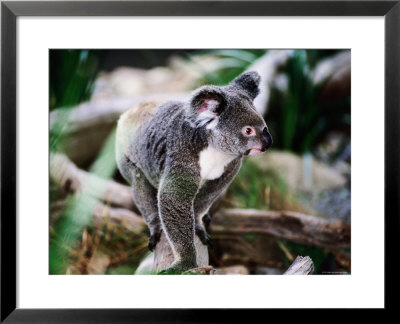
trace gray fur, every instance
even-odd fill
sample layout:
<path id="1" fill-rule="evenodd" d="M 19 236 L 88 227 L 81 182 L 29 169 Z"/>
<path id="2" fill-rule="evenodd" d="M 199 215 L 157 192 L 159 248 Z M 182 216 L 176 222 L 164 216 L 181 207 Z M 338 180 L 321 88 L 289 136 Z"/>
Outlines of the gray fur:
<path id="1" fill-rule="evenodd" d="M 243 74 L 226 86 L 204 86 L 195 91 L 189 102 L 167 102 L 148 113 L 134 112 L 128 112 L 121 116 L 117 131 L 117 161 L 121 173 L 132 186 L 134 199 L 150 230 L 149 248 L 153 249 L 163 229 L 175 255 L 175 261 L 171 269 L 186 270 L 197 266 L 194 237 L 197 233 L 205 244 L 208 237 L 201 220 L 212 204 L 229 185 L 239 170 L 242 163 L 243 156 L 248 154 L 252 148 L 256 147 L 263 151 L 271 145 L 271 139 L 264 120 L 254 107 L 252 102 L 258 93 L 259 76 L 255 71 Z M 222 164 L 221 174 L 215 173 L 213 178 L 202 178 L 204 167 L 200 162 L 201 153 L 211 148 L 215 152 L 221 152 L 222 158 L 227 157 L 226 164 Z M 242 128 L 248 125 L 252 126 L 256 133 L 252 138 L 243 135 Z"/>

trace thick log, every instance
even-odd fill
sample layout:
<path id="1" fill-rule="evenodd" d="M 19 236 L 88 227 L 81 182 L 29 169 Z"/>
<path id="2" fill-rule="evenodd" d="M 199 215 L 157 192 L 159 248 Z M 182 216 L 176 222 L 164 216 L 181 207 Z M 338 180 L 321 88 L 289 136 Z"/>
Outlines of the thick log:
<path id="1" fill-rule="evenodd" d="M 210 229 L 212 234 L 233 233 L 243 234 L 248 233 L 270 234 L 270 235 L 303 244 L 332 249 L 350 248 L 350 236 L 351 228 L 350 224 L 340 221 L 331 221 L 295 212 L 287 211 L 265 211 L 245 209 L 225 209 L 217 212 L 213 215 Z"/>

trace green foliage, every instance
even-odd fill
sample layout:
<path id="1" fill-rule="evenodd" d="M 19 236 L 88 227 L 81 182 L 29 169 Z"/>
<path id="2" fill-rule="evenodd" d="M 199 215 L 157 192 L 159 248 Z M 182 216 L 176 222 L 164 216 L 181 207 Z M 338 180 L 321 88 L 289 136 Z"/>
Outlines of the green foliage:
<path id="1" fill-rule="evenodd" d="M 307 61 L 308 65 L 312 68 L 314 68 L 320 60 L 327 58 L 336 54 L 342 50 L 340 49 L 325 49 L 321 50 L 306 50 L 307 54 Z"/>
<path id="2" fill-rule="evenodd" d="M 68 107 L 79 103 L 88 99 L 91 95 L 93 83 L 98 72 L 103 51 L 97 50 L 50 50 L 50 111 L 57 107 Z"/>
<path id="3" fill-rule="evenodd" d="M 184 271 L 175 270 L 171 269 L 167 269 L 169 270 L 163 270 L 155 274 L 160 275 L 186 275 L 190 273 L 184 273 Z"/>
<path id="4" fill-rule="evenodd" d="M 248 159 L 245 159 L 241 168 L 228 190 L 228 196 L 235 200 L 235 207 L 242 208 L 268 209 L 265 199 L 265 192 L 266 188 L 274 188 L 279 191 L 282 195 L 286 195 L 288 191 L 286 183 L 277 174 L 270 172 L 268 173 L 260 169 L 256 163 Z"/>
<path id="5" fill-rule="evenodd" d="M 347 98 L 331 105 L 320 103 L 318 99 L 319 91 L 311 79 L 311 62 L 315 65 L 318 59 L 325 57 L 328 54 L 332 54 L 332 50 L 326 53 L 322 50 L 295 50 L 292 56 L 290 57 L 284 70 L 288 78 L 288 90 L 286 96 L 275 98 L 276 101 L 267 117 L 267 121 L 272 120 L 270 129 L 272 129 L 275 148 L 282 148 L 286 150 L 291 150 L 300 153 L 311 152 L 315 147 L 320 139 L 329 131 L 334 128 L 338 128 L 349 125 L 350 102 Z"/>
<path id="6" fill-rule="evenodd" d="M 69 196 L 66 200 L 66 207 L 63 211 L 61 219 L 57 223 L 50 241 L 50 273 L 55 274 L 60 273 L 64 273 L 66 267 L 70 262 L 68 256 L 70 251 L 76 247 L 78 243 L 78 239 L 82 233 L 85 226 L 90 225 L 92 212 L 96 204 L 96 199 L 87 194 L 88 190 L 84 189 L 93 184 L 83 182 L 80 195 L 74 196 Z M 114 156 L 115 148 L 115 129 L 110 135 L 98 157 L 90 169 L 90 172 L 100 177 L 107 178 L 111 178 L 116 169 L 116 164 Z M 97 188 L 100 192 L 107 188 Z"/>
<path id="7" fill-rule="evenodd" d="M 68 197 L 66 200 L 67 207 L 63 211 L 60 219 L 54 228 L 53 234 L 50 238 L 49 260 L 50 270 L 49 268 L 50 274 L 64 274 L 66 268 L 70 262 L 69 255 L 70 251 L 75 249 L 77 245 L 79 236 L 80 237 L 85 226 L 91 222 L 91 211 L 95 204 L 95 200 L 92 198 L 85 195 L 78 197 Z"/>
<path id="8" fill-rule="evenodd" d="M 294 256 L 309 256 L 313 260 L 314 264 L 314 273 L 320 273 L 321 267 L 326 260 L 330 258 L 330 254 L 323 249 L 318 247 L 309 246 L 296 243 L 284 240 L 279 240 L 290 253 Z M 288 268 L 293 261 L 294 260 L 289 260 L 286 254 L 282 252 L 282 259 L 284 263 L 284 268 Z"/>
<path id="9" fill-rule="evenodd" d="M 50 50 L 49 54 L 50 68 L 49 97 L 50 95 L 50 111 L 57 108 L 58 112 L 57 119 L 50 130 L 50 151 L 55 152 L 59 151 L 59 147 L 69 120 L 70 108 L 90 98 L 93 83 L 99 71 L 100 64 L 104 51 L 100 50 Z"/>
<path id="10" fill-rule="evenodd" d="M 113 268 L 108 268 L 105 274 L 116 275 L 133 275 L 135 271 L 135 268 L 132 268 L 132 266 L 127 265 L 124 265 Z"/>
<path id="11" fill-rule="evenodd" d="M 207 69 L 207 70 L 200 66 L 197 66 L 203 75 L 204 81 L 207 84 L 224 85 L 228 83 L 243 72 L 258 58 L 266 53 L 266 50 L 250 49 L 225 49 L 223 50 L 206 50 L 197 52 L 196 55 L 200 55 L 204 54 L 217 56 L 219 59 L 216 64 L 216 66 L 211 69 Z M 188 59 L 191 59 L 190 55 Z"/>
<path id="12" fill-rule="evenodd" d="M 258 238 L 259 236 L 258 234 L 250 233 L 248 234 L 246 234 L 242 235 L 242 237 L 245 241 L 250 242 L 251 242 Z"/>

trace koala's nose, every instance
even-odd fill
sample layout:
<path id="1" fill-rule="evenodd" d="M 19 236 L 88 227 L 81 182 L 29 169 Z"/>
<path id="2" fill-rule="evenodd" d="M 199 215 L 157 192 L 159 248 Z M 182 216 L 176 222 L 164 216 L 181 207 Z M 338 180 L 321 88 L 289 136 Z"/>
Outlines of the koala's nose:
<path id="1" fill-rule="evenodd" d="M 268 131 L 266 127 L 263 129 L 262 136 L 262 149 L 260 149 L 264 152 L 265 151 L 272 146 L 273 140 L 272 142 L 272 137 Z"/>

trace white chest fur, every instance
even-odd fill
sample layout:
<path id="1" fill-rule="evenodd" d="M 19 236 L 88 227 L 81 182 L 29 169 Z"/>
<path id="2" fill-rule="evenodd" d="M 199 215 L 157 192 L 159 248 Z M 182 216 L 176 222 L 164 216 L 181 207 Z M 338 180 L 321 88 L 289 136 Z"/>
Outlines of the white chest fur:
<path id="1" fill-rule="evenodd" d="M 219 178 L 223 174 L 225 166 L 231 162 L 235 157 L 234 155 L 227 154 L 220 151 L 210 146 L 205 149 L 201 151 L 199 157 L 200 173 L 202 180 L 213 180 Z"/>

